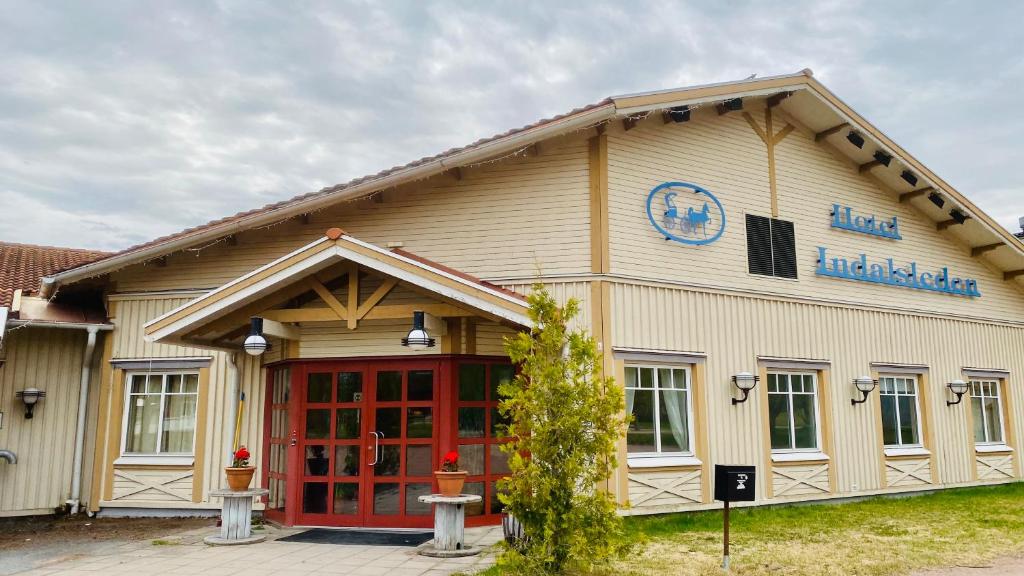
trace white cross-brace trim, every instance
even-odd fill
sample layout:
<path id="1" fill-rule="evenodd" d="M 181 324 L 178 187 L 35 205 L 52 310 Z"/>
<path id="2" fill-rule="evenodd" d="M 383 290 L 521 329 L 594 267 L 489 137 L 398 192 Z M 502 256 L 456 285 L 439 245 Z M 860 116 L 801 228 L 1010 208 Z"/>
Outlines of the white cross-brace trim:
<path id="1" fill-rule="evenodd" d="M 635 507 L 662 494 L 670 494 L 691 502 L 697 503 L 701 502 L 700 491 L 699 487 L 696 497 L 683 491 L 683 486 L 694 480 L 699 480 L 702 471 L 698 470 L 670 478 L 654 478 L 633 474 L 628 474 L 629 480 L 650 488 L 649 492 L 635 499 L 630 498 L 630 505 Z"/>
<path id="2" fill-rule="evenodd" d="M 888 481 L 888 485 L 894 486 L 905 479 L 915 479 L 921 482 L 930 484 L 930 462 L 928 458 L 917 460 L 886 460 L 886 467 L 900 474 L 893 479 Z"/>
<path id="3" fill-rule="evenodd" d="M 999 457 L 980 457 L 976 458 L 977 463 L 984 467 L 979 469 L 978 479 L 1001 479 L 1005 477 L 1013 478 L 1012 467 L 1012 454 Z M 1006 469 L 1002 469 L 1005 465 Z"/>
<path id="4" fill-rule="evenodd" d="M 193 476 L 193 471 L 182 472 L 172 477 L 162 477 L 155 480 L 144 479 L 129 473 L 122 470 L 114 470 L 114 476 L 136 483 L 141 485 L 121 494 L 115 495 L 114 500 L 119 499 L 151 489 L 158 491 L 173 497 L 176 499 L 188 501 L 189 498 L 164 487 L 175 482 L 189 478 Z"/>
<path id="5" fill-rule="evenodd" d="M 775 476 L 780 476 L 790 481 L 782 487 L 774 491 L 774 496 L 780 496 L 797 487 L 803 485 L 818 491 L 825 493 L 829 493 L 828 464 L 824 464 L 806 469 L 787 467 L 776 467 L 772 469 Z M 826 475 L 824 479 L 825 484 L 824 488 L 818 484 L 822 481 L 816 477 L 822 474 Z"/>

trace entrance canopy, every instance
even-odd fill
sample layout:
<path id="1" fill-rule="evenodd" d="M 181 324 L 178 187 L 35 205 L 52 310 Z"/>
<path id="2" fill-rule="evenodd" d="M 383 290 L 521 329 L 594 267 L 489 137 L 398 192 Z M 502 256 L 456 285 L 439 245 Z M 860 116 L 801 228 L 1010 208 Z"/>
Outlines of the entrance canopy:
<path id="1" fill-rule="evenodd" d="M 357 329 L 361 321 L 407 319 L 411 322 L 413 311 L 420 310 L 438 319 L 478 316 L 512 327 L 530 326 L 525 297 L 400 250 L 387 250 L 354 238 L 333 227 L 321 238 L 285 256 L 147 323 L 145 327 L 146 340 L 193 346 L 237 350 L 246 334 L 250 316 L 263 317 L 266 335 L 298 341 L 297 323 L 342 322 L 351 330 Z"/>

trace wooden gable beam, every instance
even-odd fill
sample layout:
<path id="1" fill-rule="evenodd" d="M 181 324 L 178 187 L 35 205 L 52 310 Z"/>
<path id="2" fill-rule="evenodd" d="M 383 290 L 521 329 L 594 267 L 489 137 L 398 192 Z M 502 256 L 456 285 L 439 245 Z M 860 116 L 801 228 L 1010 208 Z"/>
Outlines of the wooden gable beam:
<path id="1" fill-rule="evenodd" d="M 439 317 L 470 317 L 478 315 L 471 311 L 449 304 L 404 304 L 400 305 L 378 305 L 367 311 L 363 319 L 368 320 L 397 319 L 411 319 L 413 311 L 421 311 Z M 311 322 L 329 322 L 338 320 L 336 313 L 328 308 L 300 308 L 296 309 L 279 309 L 267 310 L 259 315 L 265 319 L 269 319 L 284 323 Z"/>
<path id="2" fill-rule="evenodd" d="M 358 307 L 359 287 L 359 266 L 354 262 L 349 262 L 348 267 L 348 303 L 347 310 L 351 311 L 347 316 L 347 322 L 349 330 L 355 330 L 358 325 L 358 320 L 355 313 Z"/>
<path id="3" fill-rule="evenodd" d="M 819 142 L 832 135 L 837 133 L 850 126 L 849 122 L 844 122 L 842 123 L 827 129 L 821 132 L 816 133 L 814 137 L 815 142 Z"/>
<path id="4" fill-rule="evenodd" d="M 296 327 L 264 318 L 263 323 L 263 334 L 287 340 L 300 341 L 300 332 Z"/>
<path id="5" fill-rule="evenodd" d="M 868 171 L 876 167 L 884 165 L 881 161 L 875 159 L 863 164 L 858 166 L 858 172 L 863 173 Z"/>
<path id="6" fill-rule="evenodd" d="M 939 231 L 945 230 L 955 225 L 960 225 L 970 219 L 970 217 L 966 215 L 964 222 L 960 222 L 954 219 L 945 220 L 937 223 L 936 228 Z"/>
<path id="7" fill-rule="evenodd" d="M 1024 276 L 1024 270 L 1016 270 L 1012 271 L 1008 271 L 1004 273 L 1004 280 L 1008 281 L 1019 277 Z"/>
<path id="8" fill-rule="evenodd" d="M 926 187 L 918 189 L 912 191 L 900 194 L 898 200 L 901 203 L 906 203 L 913 199 L 923 196 L 935 190 L 933 187 Z"/>
<path id="9" fill-rule="evenodd" d="M 328 306 L 331 311 L 337 316 L 334 320 L 347 320 L 349 315 L 345 306 L 316 278 L 311 277 L 306 280 L 308 287 L 316 292 L 320 297 Z"/>
<path id="10" fill-rule="evenodd" d="M 997 243 L 989 244 L 973 247 L 971 249 L 971 257 L 977 257 L 981 255 L 1004 246 L 1005 244 L 1001 242 Z"/>
<path id="11" fill-rule="evenodd" d="M 361 319 L 365 317 L 369 311 L 379 304 L 382 299 L 397 285 L 399 280 L 392 278 L 384 281 L 362 304 L 358 306 L 355 315 L 357 319 Z"/>

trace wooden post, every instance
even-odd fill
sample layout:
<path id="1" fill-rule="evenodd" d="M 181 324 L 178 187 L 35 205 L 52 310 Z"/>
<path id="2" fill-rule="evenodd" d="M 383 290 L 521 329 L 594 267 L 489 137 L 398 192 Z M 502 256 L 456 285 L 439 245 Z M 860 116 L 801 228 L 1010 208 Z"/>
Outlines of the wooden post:
<path id="1" fill-rule="evenodd" d="M 722 566 L 725 571 L 730 571 L 730 553 L 729 549 L 730 541 L 729 527 L 730 522 L 730 518 L 729 514 L 730 510 L 730 505 L 729 501 L 724 501 L 724 511 L 723 515 L 724 519 L 723 562 Z"/>

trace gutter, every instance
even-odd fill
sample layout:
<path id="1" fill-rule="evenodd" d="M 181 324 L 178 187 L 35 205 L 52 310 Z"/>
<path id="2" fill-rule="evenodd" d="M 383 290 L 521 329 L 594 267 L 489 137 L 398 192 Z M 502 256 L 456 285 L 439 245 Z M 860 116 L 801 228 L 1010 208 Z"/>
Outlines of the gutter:
<path id="1" fill-rule="evenodd" d="M 82 361 L 80 385 L 80 392 L 77 416 L 73 463 L 72 481 L 69 499 L 66 503 L 70 505 L 70 514 L 75 515 L 79 512 L 80 504 L 84 445 L 91 370 L 97 339 L 98 328 L 94 326 L 87 328 L 88 333 L 86 346 Z"/>
<path id="2" fill-rule="evenodd" d="M 419 165 L 400 169 L 390 174 L 348 186 L 343 185 L 334 191 L 295 201 L 269 212 L 256 214 L 211 227 L 196 234 L 184 236 L 136 251 L 98 261 L 41 279 L 40 291 L 42 298 L 50 298 L 59 285 L 99 275 L 111 270 L 153 258 L 191 246 L 198 242 L 211 240 L 259 226 L 278 222 L 283 219 L 307 213 L 343 200 L 368 194 L 384 188 L 393 187 L 411 180 L 426 178 L 456 167 L 487 159 L 537 141 L 580 129 L 616 116 L 615 103 L 609 102 L 590 110 L 545 123 L 539 126 Z"/>

